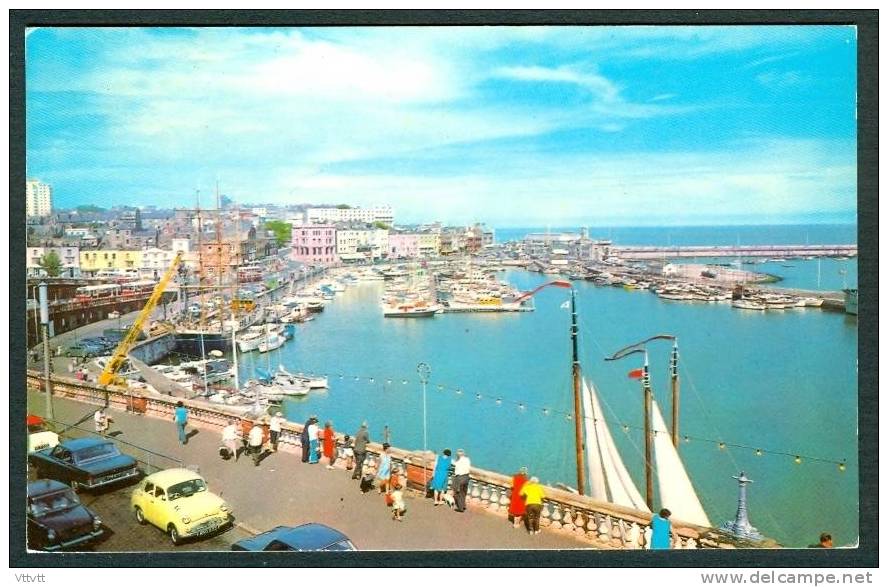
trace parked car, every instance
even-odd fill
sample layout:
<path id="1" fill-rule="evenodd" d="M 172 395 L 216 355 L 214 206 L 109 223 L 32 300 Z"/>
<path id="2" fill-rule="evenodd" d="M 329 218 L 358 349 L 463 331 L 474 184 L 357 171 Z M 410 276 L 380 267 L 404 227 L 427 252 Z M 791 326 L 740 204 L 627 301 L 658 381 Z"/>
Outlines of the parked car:
<path id="1" fill-rule="evenodd" d="M 208 535 L 230 525 L 233 520 L 230 508 L 223 499 L 210 492 L 203 478 L 195 472 L 185 468 L 177 468 L 160 471 L 143 479 L 133 493 L 131 499 L 131 506 L 137 521 L 141 524 L 150 523 L 169 534 L 171 541 L 177 545 L 190 538 Z"/>
<path id="2" fill-rule="evenodd" d="M 47 478 L 66 482 L 75 490 L 82 488 L 91 489 L 136 478 L 140 475 L 136 460 L 130 456 L 121 453 L 115 444 L 107 439 L 97 438 L 81 438 L 64 441 L 54 447 L 38 450 L 28 455 L 28 462 L 34 467 L 39 478 Z"/>
<path id="3" fill-rule="evenodd" d="M 98 538 L 103 534 L 102 523 L 98 516 L 86 507 L 82 505 L 76 493 L 68 486 L 58 481 L 42 479 L 27 484 L 27 540 L 29 548 L 50 551 L 60 550 L 86 544 Z"/>
<path id="4" fill-rule="evenodd" d="M 44 419 L 38 416 L 29 414 L 26 418 L 26 423 L 28 431 L 28 453 L 49 448 L 53 448 L 59 444 L 59 435 L 49 428 Z"/>
<path id="5" fill-rule="evenodd" d="M 347 536 L 339 531 L 319 523 L 310 523 L 295 527 L 280 526 L 251 538 L 239 541 L 231 545 L 231 551 L 356 551 L 357 549 Z"/>
<path id="6" fill-rule="evenodd" d="M 90 358 L 101 354 L 101 349 L 97 346 L 86 343 L 75 343 L 64 347 L 63 354 L 67 357 L 71 357 Z"/>
<path id="7" fill-rule="evenodd" d="M 120 312 L 115 310 L 116 311 L 109 312 L 107 318 L 110 319 L 115 319 L 120 318 L 121 314 Z"/>

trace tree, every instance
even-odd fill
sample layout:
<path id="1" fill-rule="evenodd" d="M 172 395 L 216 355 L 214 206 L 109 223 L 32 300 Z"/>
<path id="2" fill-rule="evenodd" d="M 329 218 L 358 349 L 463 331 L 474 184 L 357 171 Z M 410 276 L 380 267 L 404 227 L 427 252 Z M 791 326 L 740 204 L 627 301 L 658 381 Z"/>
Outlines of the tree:
<path id="1" fill-rule="evenodd" d="M 374 220 L 373 225 L 375 228 L 387 230 L 391 227 L 385 223 L 381 221 L 375 221 Z"/>
<path id="2" fill-rule="evenodd" d="M 265 229 L 273 232 L 275 236 L 278 246 L 280 246 L 291 240 L 292 230 L 292 224 L 281 221 L 274 220 L 265 222 Z"/>
<path id="3" fill-rule="evenodd" d="M 335 207 L 338 209 L 350 209 L 351 207 L 350 205 L 346 204 L 340 204 Z"/>
<path id="4" fill-rule="evenodd" d="M 39 266 L 44 270 L 49 277 L 58 277 L 61 273 L 62 267 L 62 263 L 60 258 L 56 252 L 51 249 L 49 252 L 42 256 L 39 262 Z"/>

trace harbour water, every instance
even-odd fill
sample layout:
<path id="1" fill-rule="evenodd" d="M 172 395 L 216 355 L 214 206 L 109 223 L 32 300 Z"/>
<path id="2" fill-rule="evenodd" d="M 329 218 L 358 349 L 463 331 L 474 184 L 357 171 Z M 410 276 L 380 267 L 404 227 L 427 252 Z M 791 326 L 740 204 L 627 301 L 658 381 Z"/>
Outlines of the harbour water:
<path id="1" fill-rule="evenodd" d="M 749 314 L 722 304 L 668 303 L 649 293 L 575 282 L 581 329 L 581 357 L 584 374 L 597 384 L 616 442 L 638 486 L 643 487 L 641 390 L 625 373 L 641 365 L 632 362 L 604 363 L 603 356 L 653 334 L 668 333 L 679 336 L 682 375 L 681 434 L 691 438 L 679 449 L 712 523 L 718 525 L 735 515 L 737 486 L 731 477 L 743 469 L 755 482 L 749 491 L 751 521 L 764 534 L 788 546 L 807 546 L 824 530 L 832 533 L 838 546 L 855 543 L 857 535 L 857 318 L 813 309 Z M 329 375 L 331 390 L 284 402 L 284 411 L 289 420 L 303 422 L 311 413 L 332 421 L 337 430 L 353 434 L 363 418 L 369 422 L 372 440 L 381 440 L 387 425 L 392 443 L 404 448 L 423 448 L 423 394 L 415 366 L 423 361 L 433 369 L 426 392 L 428 448 L 464 448 L 477 466 L 508 473 L 525 464 L 545 482 L 575 484 L 573 424 L 566 416 L 572 409 L 568 311 L 560 306 L 567 298 L 566 290 L 545 290 L 536 296 L 536 312 L 513 314 L 455 314 L 426 319 L 384 319 L 379 307 L 382 283 L 357 284 L 338 296 L 316 320 L 297 326 L 296 338 L 268 357 L 270 366 Z M 669 420 L 668 344 L 650 347 L 654 392 Z M 524 290 L 544 282 L 548 276 L 516 270 L 499 275 Z M 266 367 L 266 356 L 255 352 L 241 357 L 242 380 L 252 376 L 254 367 Z M 844 472 L 833 462 L 817 462 L 810 457 L 847 462 Z"/>

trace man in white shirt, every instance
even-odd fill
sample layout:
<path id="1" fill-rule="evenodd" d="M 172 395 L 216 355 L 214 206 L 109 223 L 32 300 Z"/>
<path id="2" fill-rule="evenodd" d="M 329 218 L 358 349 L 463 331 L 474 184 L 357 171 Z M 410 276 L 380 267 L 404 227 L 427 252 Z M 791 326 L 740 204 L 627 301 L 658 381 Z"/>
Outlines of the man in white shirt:
<path id="1" fill-rule="evenodd" d="M 282 415 L 282 412 L 278 411 L 271 419 L 269 424 L 270 440 L 273 452 L 277 452 L 279 439 L 282 425 L 286 420 Z"/>
<path id="2" fill-rule="evenodd" d="M 457 449 L 457 457 L 453 464 L 454 468 L 453 488 L 454 498 L 456 505 L 455 511 L 460 512 L 464 512 L 466 507 L 466 499 L 471 465 L 471 461 L 465 454 L 464 449 Z"/>
<path id="3" fill-rule="evenodd" d="M 227 448 L 231 457 L 231 462 L 236 462 L 238 458 L 238 442 L 242 439 L 240 430 L 237 424 L 237 420 L 231 420 L 229 424 L 222 430 L 222 438 L 223 446 Z"/>
<path id="4" fill-rule="evenodd" d="M 251 429 L 248 436 L 248 442 L 255 467 L 259 465 L 264 438 L 264 428 L 261 423 L 255 423 Z"/>
<path id="5" fill-rule="evenodd" d="M 98 434 L 106 434 L 109 428 L 111 418 L 106 415 L 103 408 L 101 408 L 94 413 L 94 417 L 95 429 Z"/>

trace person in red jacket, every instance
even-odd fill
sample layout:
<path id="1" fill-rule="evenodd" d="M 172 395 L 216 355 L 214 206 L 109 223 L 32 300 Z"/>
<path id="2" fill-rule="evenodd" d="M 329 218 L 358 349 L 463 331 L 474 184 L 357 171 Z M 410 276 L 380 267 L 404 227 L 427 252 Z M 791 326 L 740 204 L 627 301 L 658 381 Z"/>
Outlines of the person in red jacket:
<path id="1" fill-rule="evenodd" d="M 518 528 L 521 521 L 525 514 L 525 497 L 520 494 L 521 490 L 527 479 L 527 467 L 521 467 L 518 473 L 513 476 L 509 508 L 509 517 L 512 521 L 515 528 Z"/>
<path id="2" fill-rule="evenodd" d="M 323 456 L 328 459 L 327 469 L 333 469 L 336 458 L 336 450 L 335 433 L 332 427 L 332 422 L 327 420 L 323 432 Z"/>

